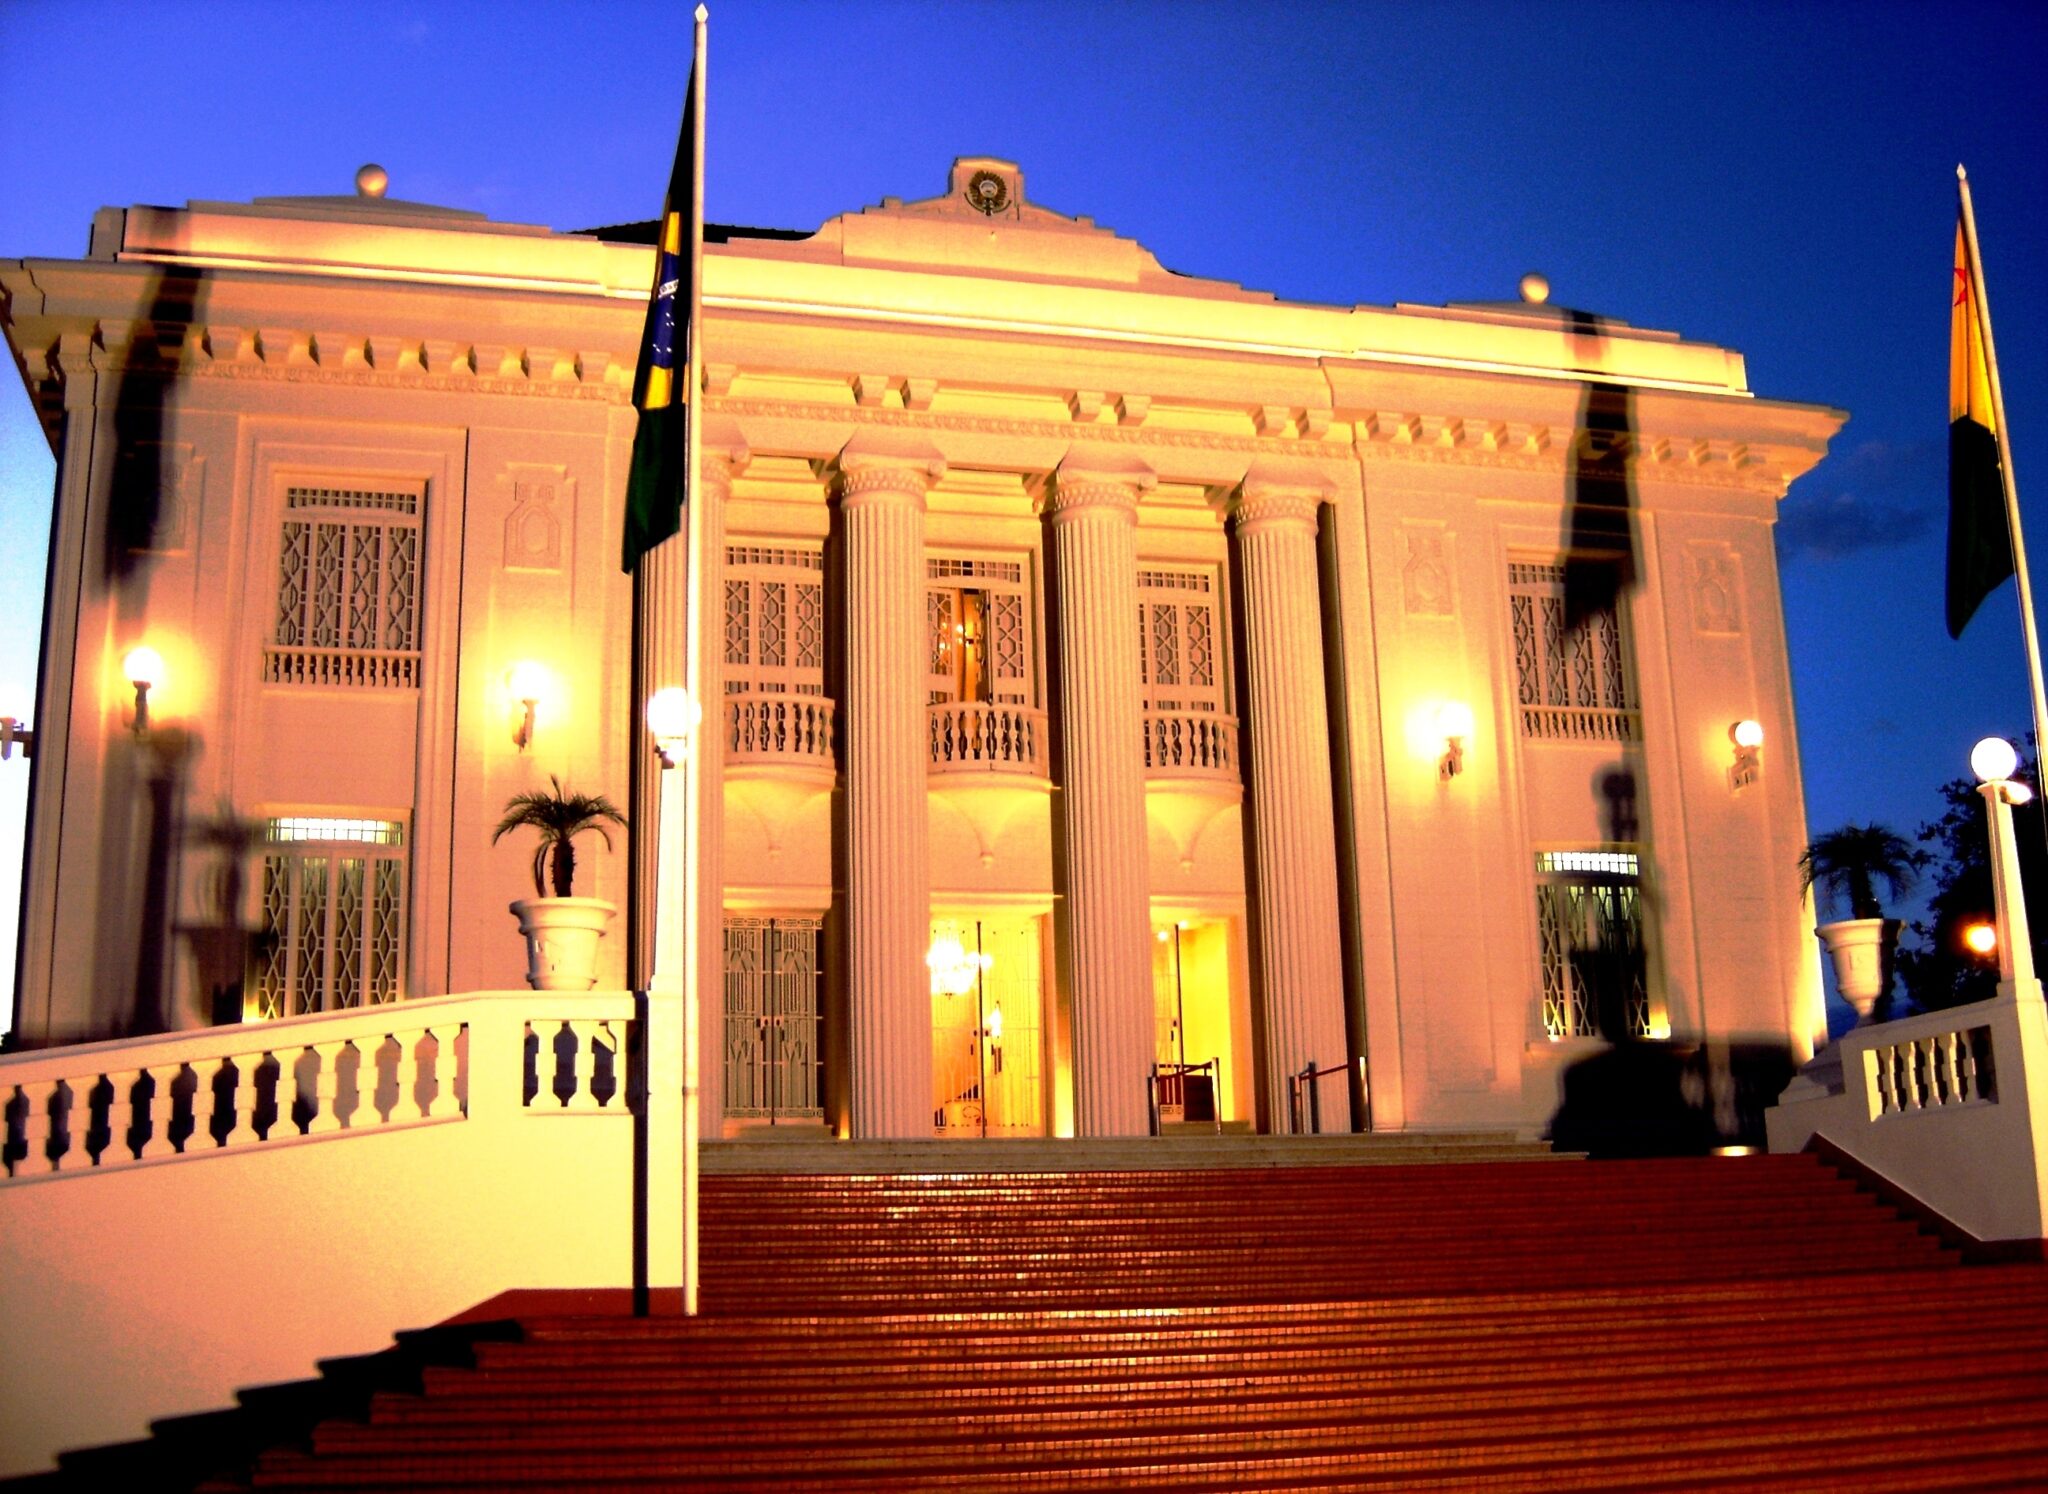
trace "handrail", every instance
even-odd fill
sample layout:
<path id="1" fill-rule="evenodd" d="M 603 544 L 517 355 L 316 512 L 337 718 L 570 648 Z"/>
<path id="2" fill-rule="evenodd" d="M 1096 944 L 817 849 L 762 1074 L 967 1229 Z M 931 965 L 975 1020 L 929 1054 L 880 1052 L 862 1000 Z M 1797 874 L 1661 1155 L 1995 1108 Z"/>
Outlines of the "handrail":
<path id="1" fill-rule="evenodd" d="M 0 1059 L 0 1185 L 163 1160 L 199 1157 L 298 1140 L 466 1120 L 477 1112 L 626 1114 L 637 1105 L 637 1061 L 630 1056 L 638 1025 L 634 994 L 509 991 L 464 994 L 9 1055 Z"/>
<path id="2" fill-rule="evenodd" d="M 1212 1116 L 1215 1130 L 1220 1133 L 1222 1129 L 1220 1096 L 1221 1084 L 1221 1057 L 1213 1057 L 1197 1063 L 1153 1063 L 1151 1068 L 1148 1092 L 1152 1136 L 1163 1135 L 1163 1093 L 1169 1088 L 1178 1088 L 1182 1096 L 1183 1114 L 1185 1103 L 1185 1080 L 1189 1074 L 1209 1072 L 1211 1080 Z"/>
<path id="3" fill-rule="evenodd" d="M 1323 1077 L 1351 1071 L 1352 1061 L 1319 1069 L 1310 1061 L 1301 1071 L 1288 1075 L 1290 1130 L 1293 1134 L 1304 1134 L 1302 1104 L 1304 1092 L 1307 1100 L 1307 1125 L 1305 1134 L 1321 1134 L 1319 1082 Z M 1362 1087 L 1366 1082 L 1365 1057 L 1361 1055 L 1355 1059 Z"/>

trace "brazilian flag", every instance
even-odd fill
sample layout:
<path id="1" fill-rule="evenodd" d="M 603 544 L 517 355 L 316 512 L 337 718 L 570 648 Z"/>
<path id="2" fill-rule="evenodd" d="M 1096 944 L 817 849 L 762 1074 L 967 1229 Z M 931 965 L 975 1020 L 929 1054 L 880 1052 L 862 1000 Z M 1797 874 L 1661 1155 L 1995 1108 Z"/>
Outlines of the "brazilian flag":
<path id="1" fill-rule="evenodd" d="M 630 574 L 644 554 L 679 532 L 686 480 L 686 430 L 690 381 L 686 364 L 694 245 L 702 230 L 695 217 L 692 177 L 698 121 L 697 79 L 692 68 L 682 129 L 657 235 L 655 269 L 632 398 L 639 412 L 628 478 L 621 568 Z"/>
<path id="2" fill-rule="evenodd" d="M 1946 620 L 1951 638 L 1958 639 L 1984 598 L 2014 572 L 2013 543 L 2009 528 L 2001 467 L 2000 435 L 1994 410 L 1977 283 L 1961 220 L 1956 232 L 1951 335 L 1949 469 L 1950 508 L 1947 555 Z"/>

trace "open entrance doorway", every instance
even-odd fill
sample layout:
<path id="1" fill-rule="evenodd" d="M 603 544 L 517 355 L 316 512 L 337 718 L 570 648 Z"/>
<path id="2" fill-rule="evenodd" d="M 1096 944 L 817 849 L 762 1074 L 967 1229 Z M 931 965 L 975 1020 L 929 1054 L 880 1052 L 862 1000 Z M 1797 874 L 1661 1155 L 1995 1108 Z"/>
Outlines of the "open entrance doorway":
<path id="1" fill-rule="evenodd" d="M 932 919 L 930 953 L 935 1133 L 944 1137 L 1045 1135 L 1044 1043 L 1041 921 L 1033 916 L 966 914 Z"/>
<path id="2" fill-rule="evenodd" d="M 1236 1049 L 1231 1002 L 1228 923 L 1220 919 L 1184 918 L 1155 922 L 1153 951 L 1154 1055 L 1159 1077 L 1156 1097 L 1160 1122 L 1216 1124 L 1236 1119 L 1234 1058 Z"/>

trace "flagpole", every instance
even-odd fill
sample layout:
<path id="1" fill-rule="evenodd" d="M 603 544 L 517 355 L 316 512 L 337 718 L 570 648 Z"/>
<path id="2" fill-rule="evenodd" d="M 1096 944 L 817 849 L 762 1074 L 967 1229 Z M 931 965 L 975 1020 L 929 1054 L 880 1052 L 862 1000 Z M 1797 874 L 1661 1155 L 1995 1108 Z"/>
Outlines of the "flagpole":
<path id="1" fill-rule="evenodd" d="M 2041 753 L 2048 750 L 2048 688 L 2044 688 L 2044 676 L 2012 464 L 2010 434 L 2003 399 L 1970 188 L 1965 169 L 1960 163 L 1957 168 L 1963 227 L 1974 294 L 1972 298 L 1983 347 L 1997 431 L 2000 469 L 2030 676 L 2037 770 Z"/>
<path id="2" fill-rule="evenodd" d="M 707 47 L 707 9 L 700 3 L 694 11 L 691 115 L 693 119 L 688 289 L 689 311 L 686 327 L 685 506 L 685 681 L 704 712 L 705 730 L 723 730 L 723 702 L 703 699 L 703 684 L 705 537 L 703 506 L 697 499 L 702 441 L 702 281 L 704 221 L 705 76 Z M 687 805 L 682 886 L 684 1025 L 683 1104 L 683 1313 L 698 1313 L 701 1014 L 701 916 L 699 890 L 705 803 L 708 795 L 723 788 L 707 782 L 693 754 L 684 764 Z"/>

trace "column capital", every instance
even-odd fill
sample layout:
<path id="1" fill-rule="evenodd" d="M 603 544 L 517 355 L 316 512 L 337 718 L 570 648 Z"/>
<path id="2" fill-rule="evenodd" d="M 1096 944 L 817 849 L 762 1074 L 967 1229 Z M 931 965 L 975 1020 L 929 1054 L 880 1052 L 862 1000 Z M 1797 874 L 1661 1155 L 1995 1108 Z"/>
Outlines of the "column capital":
<path id="1" fill-rule="evenodd" d="M 1140 497 L 1157 485 L 1157 473 L 1143 461 L 1120 450 L 1078 447 L 1071 449 L 1044 482 L 1038 495 L 1040 512 L 1055 519 L 1076 510 L 1096 508 L 1118 509 L 1133 522 Z"/>
<path id="2" fill-rule="evenodd" d="M 1303 526 L 1313 531 L 1320 505 L 1335 500 L 1335 485 L 1318 473 L 1259 463 L 1252 466 L 1226 499 L 1226 513 L 1233 529 L 1241 532 L 1273 526 Z"/>
<path id="3" fill-rule="evenodd" d="M 944 476 L 947 466 L 944 456 L 928 440 L 913 434 L 862 430 L 846 443 L 831 464 L 842 501 L 857 502 L 874 493 L 913 497 L 921 501 L 929 486 Z"/>
<path id="4" fill-rule="evenodd" d="M 736 422 L 725 416 L 712 416 L 706 420 L 700 441 L 699 460 L 699 481 L 706 485 L 716 487 L 729 494 L 733 478 L 745 471 L 751 461 L 752 452 Z"/>

